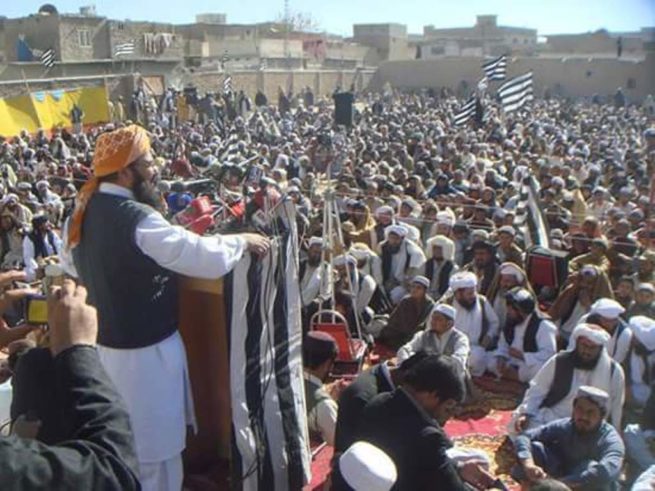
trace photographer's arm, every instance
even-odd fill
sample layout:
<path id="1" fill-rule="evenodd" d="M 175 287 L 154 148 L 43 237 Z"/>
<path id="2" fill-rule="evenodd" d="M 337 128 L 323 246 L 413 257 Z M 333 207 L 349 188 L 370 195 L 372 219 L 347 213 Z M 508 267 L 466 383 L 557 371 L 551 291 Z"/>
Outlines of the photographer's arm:
<path id="1" fill-rule="evenodd" d="M 37 441 L 20 439 L 14 436 L 0 439 L 0 478 L 3 490 L 24 489 L 113 489 L 130 490 L 141 489 L 137 477 L 137 464 L 133 439 L 128 416 L 120 397 L 101 365 L 94 345 L 97 332 L 96 310 L 86 304 L 86 290 L 67 280 L 61 289 L 53 290 L 48 302 L 50 331 L 59 403 L 64 417 L 71 427 L 70 439 L 58 445 L 49 446 Z"/>

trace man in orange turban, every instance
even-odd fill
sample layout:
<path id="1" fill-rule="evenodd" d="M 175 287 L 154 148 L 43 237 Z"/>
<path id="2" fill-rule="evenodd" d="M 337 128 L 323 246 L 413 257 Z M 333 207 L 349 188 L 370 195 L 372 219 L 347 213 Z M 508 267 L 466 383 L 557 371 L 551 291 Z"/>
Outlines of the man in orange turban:
<path id="1" fill-rule="evenodd" d="M 264 254 L 270 245 L 267 238 L 254 234 L 202 237 L 166 221 L 156 208 L 161 201 L 156 187 L 157 175 L 150 150 L 149 136 L 143 128 L 133 125 L 100 135 L 98 139 L 93 163 L 94 177 L 81 189 L 75 211 L 68 225 L 68 245 L 61 259 L 68 273 L 77 276 L 88 290 L 89 302 L 98 309 L 98 352 L 105 368 L 126 402 L 133 428 L 140 469 L 140 480 L 144 490 L 181 490 L 183 476 L 181 454 L 185 446 L 187 425 L 195 424 L 184 346 L 177 329 L 178 319 L 177 275 L 215 279 L 227 274 L 247 251 Z"/>

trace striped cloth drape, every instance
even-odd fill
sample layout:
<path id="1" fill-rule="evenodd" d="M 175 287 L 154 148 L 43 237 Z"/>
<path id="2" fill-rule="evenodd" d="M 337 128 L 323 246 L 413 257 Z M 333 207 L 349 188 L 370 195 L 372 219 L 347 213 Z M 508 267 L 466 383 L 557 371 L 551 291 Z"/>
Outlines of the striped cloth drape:
<path id="1" fill-rule="evenodd" d="M 232 477 L 233 489 L 254 490 L 299 490 L 310 479 L 310 457 L 304 398 L 301 347 L 302 334 L 300 297 L 298 277 L 298 255 L 295 219 L 290 219 L 285 232 L 274 238 L 270 253 L 263 259 L 246 255 L 224 281 L 229 342 L 232 413 Z"/>

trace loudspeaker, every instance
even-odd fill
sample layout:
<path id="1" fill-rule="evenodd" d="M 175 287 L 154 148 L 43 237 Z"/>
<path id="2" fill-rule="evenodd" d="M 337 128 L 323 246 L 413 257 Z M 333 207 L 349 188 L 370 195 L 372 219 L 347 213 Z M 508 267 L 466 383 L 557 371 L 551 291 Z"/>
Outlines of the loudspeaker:
<path id="1" fill-rule="evenodd" d="M 354 97 L 351 92 L 341 92 L 333 95 L 335 106 L 334 117 L 335 125 L 343 125 L 349 127 L 351 127 L 353 123 L 353 105 Z"/>

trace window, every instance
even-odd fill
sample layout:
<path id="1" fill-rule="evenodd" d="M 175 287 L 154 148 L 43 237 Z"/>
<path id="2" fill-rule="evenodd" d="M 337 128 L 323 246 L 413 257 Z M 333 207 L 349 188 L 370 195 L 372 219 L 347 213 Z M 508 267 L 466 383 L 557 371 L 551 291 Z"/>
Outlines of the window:
<path id="1" fill-rule="evenodd" d="M 78 30 L 78 41 L 80 46 L 83 47 L 90 47 L 91 45 L 91 38 L 89 30 L 85 29 L 82 29 Z"/>
<path id="2" fill-rule="evenodd" d="M 636 89 L 637 86 L 636 81 L 634 78 L 629 78 L 627 81 L 627 88 L 630 89 Z"/>

